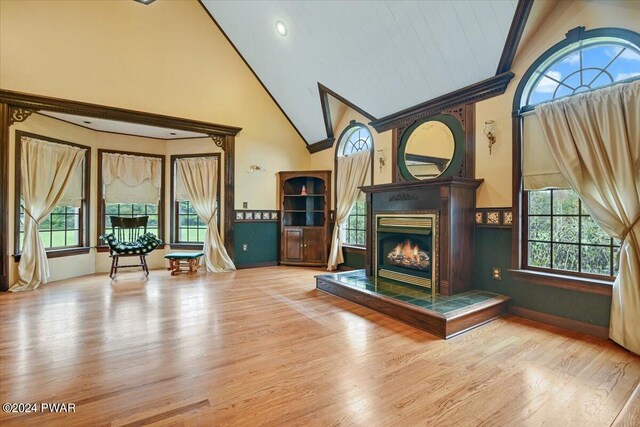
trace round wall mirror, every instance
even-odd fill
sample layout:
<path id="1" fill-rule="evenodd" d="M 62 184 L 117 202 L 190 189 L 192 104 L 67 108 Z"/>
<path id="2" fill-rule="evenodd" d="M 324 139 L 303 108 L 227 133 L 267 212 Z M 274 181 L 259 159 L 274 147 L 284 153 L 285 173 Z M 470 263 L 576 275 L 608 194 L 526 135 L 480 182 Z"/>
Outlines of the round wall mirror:
<path id="1" fill-rule="evenodd" d="M 441 175 L 448 167 L 454 155 L 455 149 L 455 139 L 451 129 L 441 121 L 431 120 L 421 124 L 412 131 L 407 140 L 404 152 L 404 159 L 407 171 L 415 178 L 422 180 L 435 178 Z"/>

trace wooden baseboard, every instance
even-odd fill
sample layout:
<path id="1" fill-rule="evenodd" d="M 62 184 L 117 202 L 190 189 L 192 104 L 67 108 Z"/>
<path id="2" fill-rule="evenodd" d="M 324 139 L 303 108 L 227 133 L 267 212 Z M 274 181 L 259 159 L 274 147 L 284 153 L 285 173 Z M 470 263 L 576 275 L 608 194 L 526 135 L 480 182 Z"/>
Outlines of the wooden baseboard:
<path id="1" fill-rule="evenodd" d="M 238 265 L 236 265 L 236 268 L 239 269 L 258 268 L 261 267 L 275 266 L 279 265 L 277 261 L 270 261 L 268 262 L 253 263 Z"/>
<path id="2" fill-rule="evenodd" d="M 562 317 L 515 306 L 511 306 L 509 312 L 513 315 L 551 325 L 576 332 L 582 333 L 599 338 L 608 339 L 609 331 L 607 327 L 592 324 Z"/>

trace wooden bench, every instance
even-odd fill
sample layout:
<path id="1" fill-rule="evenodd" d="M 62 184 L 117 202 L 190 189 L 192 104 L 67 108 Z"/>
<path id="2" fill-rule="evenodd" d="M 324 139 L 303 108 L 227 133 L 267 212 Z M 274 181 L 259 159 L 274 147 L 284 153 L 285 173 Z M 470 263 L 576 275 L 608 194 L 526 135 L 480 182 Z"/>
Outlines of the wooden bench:
<path id="1" fill-rule="evenodd" d="M 192 274 L 197 272 L 197 270 L 200 266 L 200 258 L 205 254 L 202 252 L 198 252 L 196 253 L 171 253 L 164 256 L 164 258 L 169 260 L 169 267 L 167 270 L 171 271 L 171 275 L 177 275 L 182 272 L 181 267 L 181 262 L 188 262 L 188 269 L 187 274 Z"/>

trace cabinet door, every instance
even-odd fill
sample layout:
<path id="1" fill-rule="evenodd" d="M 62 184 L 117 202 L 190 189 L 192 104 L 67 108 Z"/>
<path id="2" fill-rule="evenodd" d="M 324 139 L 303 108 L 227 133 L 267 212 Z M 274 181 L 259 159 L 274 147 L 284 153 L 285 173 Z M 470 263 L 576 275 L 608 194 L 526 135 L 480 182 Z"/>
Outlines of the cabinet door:
<path id="1" fill-rule="evenodd" d="M 284 257 L 286 261 L 303 261 L 303 230 L 300 228 L 285 228 L 283 232 L 284 234 Z"/>
<path id="2" fill-rule="evenodd" d="M 322 227 L 304 228 L 304 254 L 305 262 L 316 263 L 322 263 L 326 261 L 325 257 L 325 253 L 324 228 Z"/>

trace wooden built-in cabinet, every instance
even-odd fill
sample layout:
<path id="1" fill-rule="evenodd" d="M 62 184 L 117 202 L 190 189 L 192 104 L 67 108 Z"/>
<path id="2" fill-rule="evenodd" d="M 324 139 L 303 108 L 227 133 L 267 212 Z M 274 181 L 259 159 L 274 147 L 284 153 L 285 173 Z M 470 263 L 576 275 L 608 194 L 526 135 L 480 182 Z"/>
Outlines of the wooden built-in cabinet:
<path id="1" fill-rule="evenodd" d="M 290 172 L 279 172 L 281 239 L 281 246 L 280 263 L 287 265 L 321 266 L 326 264 L 328 260 L 330 212 L 330 193 L 331 171 L 316 171 Z"/>

